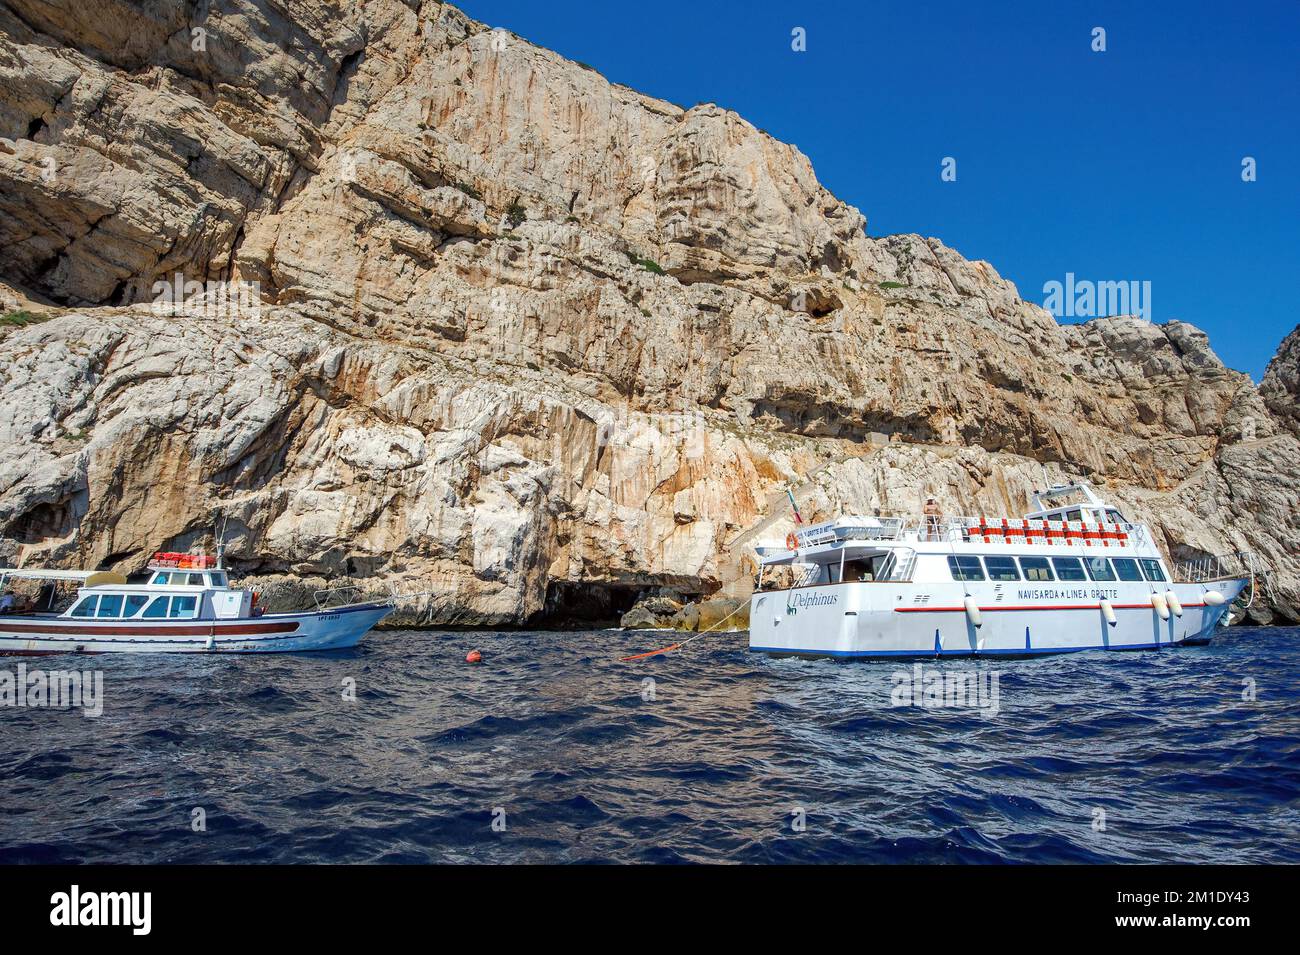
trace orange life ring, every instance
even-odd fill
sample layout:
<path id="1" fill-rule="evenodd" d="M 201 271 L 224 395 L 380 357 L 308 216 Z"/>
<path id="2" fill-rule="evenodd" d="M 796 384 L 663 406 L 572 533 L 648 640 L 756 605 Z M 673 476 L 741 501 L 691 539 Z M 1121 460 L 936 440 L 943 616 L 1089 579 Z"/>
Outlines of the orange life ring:
<path id="1" fill-rule="evenodd" d="M 794 551 L 798 549 L 798 539 L 795 533 L 792 532 L 787 535 L 786 542 L 787 550 Z"/>

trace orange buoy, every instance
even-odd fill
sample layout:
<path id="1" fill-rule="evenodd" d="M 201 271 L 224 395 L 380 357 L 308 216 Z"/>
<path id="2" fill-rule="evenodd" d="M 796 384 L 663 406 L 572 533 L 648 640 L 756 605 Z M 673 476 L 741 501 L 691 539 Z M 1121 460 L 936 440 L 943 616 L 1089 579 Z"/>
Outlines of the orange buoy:
<path id="1" fill-rule="evenodd" d="M 466 657 L 466 662 L 472 664 L 481 662 L 482 658 L 481 652 L 477 650 L 471 650 Z"/>

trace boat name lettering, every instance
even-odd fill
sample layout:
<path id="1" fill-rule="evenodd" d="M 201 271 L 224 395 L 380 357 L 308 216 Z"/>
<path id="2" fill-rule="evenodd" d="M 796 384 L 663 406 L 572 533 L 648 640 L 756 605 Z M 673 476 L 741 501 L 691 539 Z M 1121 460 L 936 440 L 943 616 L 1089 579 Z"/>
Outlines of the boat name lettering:
<path id="1" fill-rule="evenodd" d="M 798 607 L 803 608 L 826 605 L 835 605 L 838 601 L 838 596 L 834 594 L 796 594 L 794 600 L 795 603 Z"/>

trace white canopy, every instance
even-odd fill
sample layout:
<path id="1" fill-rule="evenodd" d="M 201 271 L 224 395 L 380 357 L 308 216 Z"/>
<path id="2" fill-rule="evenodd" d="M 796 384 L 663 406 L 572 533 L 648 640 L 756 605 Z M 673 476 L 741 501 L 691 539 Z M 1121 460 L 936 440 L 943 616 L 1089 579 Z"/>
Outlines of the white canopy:
<path id="1" fill-rule="evenodd" d="M 0 568 L 0 579 L 62 580 L 83 582 L 99 571 L 73 570 L 38 568 Z"/>

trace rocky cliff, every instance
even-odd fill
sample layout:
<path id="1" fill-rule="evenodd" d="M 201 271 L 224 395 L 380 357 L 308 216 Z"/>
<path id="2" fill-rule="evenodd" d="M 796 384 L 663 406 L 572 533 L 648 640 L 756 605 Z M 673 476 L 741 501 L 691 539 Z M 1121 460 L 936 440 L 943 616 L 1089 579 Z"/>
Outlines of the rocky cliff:
<path id="1" fill-rule="evenodd" d="M 912 510 L 931 492 L 953 513 L 1019 511 L 1043 480 L 1085 475 L 1156 527 L 1173 558 L 1253 548 L 1272 571 L 1259 617 L 1300 618 L 1295 334 L 1260 389 L 1220 363 L 1197 328 L 1121 317 L 1062 327 L 985 264 L 920 235 L 868 237 L 864 217 L 819 186 L 807 157 L 716 105 L 685 108 L 645 96 L 440 3 L 217 0 L 210 4 L 89 0 L 71 11 L 40 0 L 0 0 L 0 275 L 7 283 L 0 376 L 0 560 L 135 569 L 152 550 L 202 544 L 220 519 L 235 568 L 272 591 L 347 582 L 433 592 L 417 610 L 424 622 L 503 624 L 622 609 L 647 587 L 697 594 L 744 587 L 748 544 L 785 533 L 781 488 L 793 482 L 813 516 L 844 506 Z"/>
<path id="2" fill-rule="evenodd" d="M 1267 368 L 1259 390 L 1267 405 L 1284 425 L 1296 434 L 1300 434 L 1300 325 L 1282 343 L 1277 354 Z"/>

